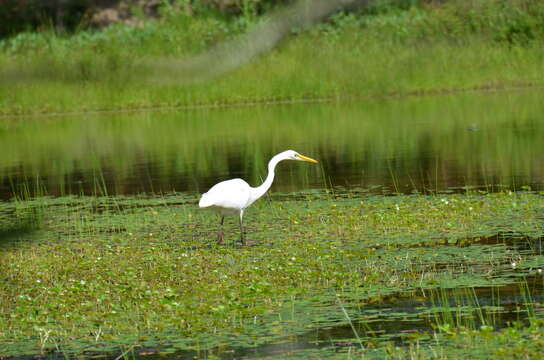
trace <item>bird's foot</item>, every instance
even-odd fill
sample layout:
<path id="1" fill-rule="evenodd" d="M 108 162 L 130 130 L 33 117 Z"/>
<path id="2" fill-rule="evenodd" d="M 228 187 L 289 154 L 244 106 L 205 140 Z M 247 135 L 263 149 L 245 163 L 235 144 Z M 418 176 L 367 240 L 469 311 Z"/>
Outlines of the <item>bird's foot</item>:
<path id="1" fill-rule="evenodd" d="M 224 236 L 223 232 L 219 232 L 217 238 L 217 243 L 220 244 L 224 244 Z"/>
<path id="2" fill-rule="evenodd" d="M 242 245 L 246 245 L 245 237 L 242 235 L 240 239 Z"/>

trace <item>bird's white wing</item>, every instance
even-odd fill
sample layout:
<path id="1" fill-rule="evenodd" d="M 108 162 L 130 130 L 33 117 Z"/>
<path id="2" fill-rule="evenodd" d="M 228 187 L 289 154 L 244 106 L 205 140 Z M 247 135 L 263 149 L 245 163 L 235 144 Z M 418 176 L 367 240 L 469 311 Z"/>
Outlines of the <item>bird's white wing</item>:
<path id="1" fill-rule="evenodd" d="M 250 194 L 250 186 L 243 179 L 234 179 L 230 180 L 224 181 L 215 185 L 206 193 L 202 195 L 199 204 L 200 207 L 210 207 L 212 206 L 232 210 L 239 210 L 245 208 L 249 202 Z"/>

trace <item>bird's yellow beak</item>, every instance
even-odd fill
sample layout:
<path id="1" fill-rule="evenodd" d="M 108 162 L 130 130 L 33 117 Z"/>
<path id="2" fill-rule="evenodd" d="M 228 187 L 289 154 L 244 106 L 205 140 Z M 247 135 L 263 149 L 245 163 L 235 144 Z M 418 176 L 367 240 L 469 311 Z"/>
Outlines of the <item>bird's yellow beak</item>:
<path id="1" fill-rule="evenodd" d="M 298 157 L 303 160 L 309 162 L 314 163 L 318 163 L 318 161 L 313 159 L 300 154 L 298 154 Z"/>

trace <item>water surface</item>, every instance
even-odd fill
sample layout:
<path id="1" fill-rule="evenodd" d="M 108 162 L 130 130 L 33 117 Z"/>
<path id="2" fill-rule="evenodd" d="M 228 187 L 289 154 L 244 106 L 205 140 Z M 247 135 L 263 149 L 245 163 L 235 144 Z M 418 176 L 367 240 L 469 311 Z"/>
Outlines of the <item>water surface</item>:
<path id="1" fill-rule="evenodd" d="M 45 192 L 51 195 L 70 194 L 119 194 L 177 192 L 203 192 L 217 181 L 240 176 L 256 186 L 266 175 L 266 164 L 271 156 L 286 149 L 293 149 L 320 160 L 320 166 L 299 163 L 281 164 L 273 190 L 281 192 L 340 185 L 349 188 L 376 188 L 378 192 L 438 191 L 476 185 L 490 191 L 506 187 L 518 189 L 523 186 L 541 188 L 544 170 L 540 157 L 544 134 L 542 90 L 482 93 L 380 100 L 346 104 L 303 104 L 237 108 L 113 114 L 86 114 L 28 119 L 3 119 L 0 130 L 0 196 L 6 200 L 16 191 Z"/>

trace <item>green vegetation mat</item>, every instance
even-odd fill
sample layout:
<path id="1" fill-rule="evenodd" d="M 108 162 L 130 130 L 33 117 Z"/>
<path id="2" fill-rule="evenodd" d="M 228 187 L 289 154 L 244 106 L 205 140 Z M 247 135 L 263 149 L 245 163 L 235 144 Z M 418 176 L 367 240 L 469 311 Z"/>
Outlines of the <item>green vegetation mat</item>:
<path id="1" fill-rule="evenodd" d="M 248 209 L 246 217 L 248 246 L 237 245 L 237 223 L 231 219 L 226 225 L 226 246 L 213 243 L 220 218 L 210 212 L 197 209 L 195 197 L 177 194 L 158 197 L 88 197 L 42 198 L 0 204 L 0 263 L 0 347 L 5 355 L 18 355 L 52 351 L 71 353 L 115 351 L 154 348 L 153 352 L 183 350 L 243 348 L 284 341 L 323 328 L 358 324 L 349 330 L 351 351 L 360 351 L 360 345 L 379 353 L 403 344 L 397 353 L 419 350 L 423 356 L 433 346 L 455 341 L 494 343 L 520 336 L 516 344 L 522 346 L 528 332 L 542 341 L 538 320 L 541 315 L 541 297 L 534 297 L 528 286 L 542 286 L 542 211 L 544 199 L 540 193 L 522 193 L 379 196 L 371 196 L 364 192 L 328 193 L 276 194 Z M 375 332 L 382 322 L 427 319 L 427 326 L 417 325 L 414 330 Z M 503 286 L 515 286 L 517 318 L 503 318 L 507 308 L 498 292 Z M 419 302 L 417 314 L 387 311 L 375 305 L 393 303 L 395 298 Z M 476 293 L 486 288 L 498 290 L 485 305 Z M 492 337 L 490 332 L 507 324 L 518 323 L 517 327 Z M 505 345 L 494 350 L 508 353 L 513 349 Z"/>

